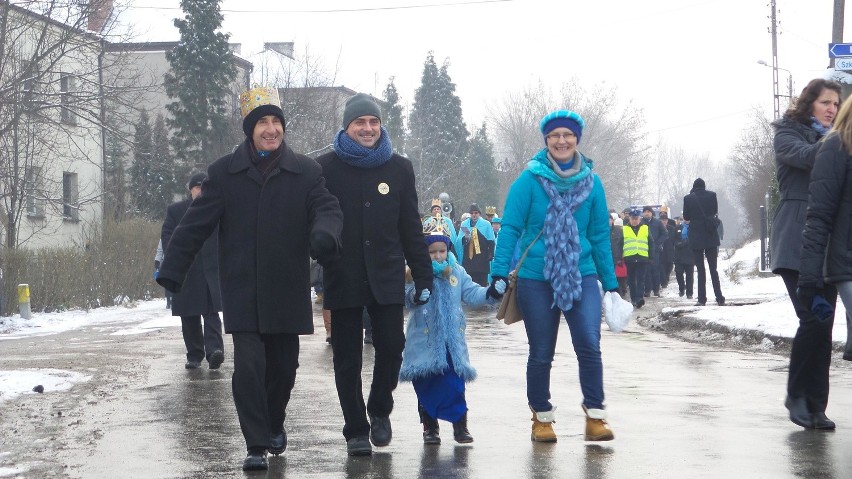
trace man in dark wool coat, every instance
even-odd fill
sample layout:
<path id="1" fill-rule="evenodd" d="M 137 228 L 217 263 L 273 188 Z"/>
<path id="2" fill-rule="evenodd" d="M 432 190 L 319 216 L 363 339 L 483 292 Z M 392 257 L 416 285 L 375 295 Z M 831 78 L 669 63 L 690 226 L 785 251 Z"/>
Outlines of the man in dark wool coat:
<path id="1" fill-rule="evenodd" d="M 381 113 L 378 104 L 370 96 L 358 93 L 346 102 L 341 129 L 334 139 L 334 151 L 317 158 L 323 170 L 329 191 L 337 197 L 343 211 L 344 221 L 341 256 L 324 264 L 324 308 L 331 310 L 331 338 L 336 385 L 345 423 L 343 430 L 349 455 L 372 455 L 372 444 L 378 447 L 389 445 L 392 435 L 389 416 L 393 408 L 393 391 L 397 386 L 405 340 L 403 326 L 406 261 L 411 270 L 415 285 L 413 301 L 423 305 L 428 301 L 432 284 L 432 265 L 423 239 L 413 168 L 409 160 L 394 153 L 387 131 L 381 126 Z M 373 380 L 366 406 L 362 392 L 362 312 L 366 306 L 372 323 L 372 336 L 375 353 Z"/>
<path id="2" fill-rule="evenodd" d="M 690 193 L 684 197 L 683 219 L 689 221 L 688 236 L 688 243 L 693 252 L 694 261 L 697 272 L 698 306 L 704 306 L 707 300 L 706 287 L 706 277 L 704 262 L 706 258 L 708 268 L 717 304 L 721 306 L 725 304 L 725 297 L 722 295 L 717 267 L 718 250 L 720 245 L 720 240 L 717 230 L 717 223 L 718 205 L 716 193 L 707 189 L 703 179 L 697 178 Z"/>
<path id="3" fill-rule="evenodd" d="M 202 360 L 206 358 L 210 369 L 218 369 L 224 360 L 224 350 L 222 332 L 222 323 L 218 313 L 221 309 L 218 262 L 218 246 L 215 232 L 206 241 L 188 271 L 180 293 L 174 294 L 171 304 L 172 315 L 181 317 L 183 339 L 187 350 L 185 369 L 199 369 Z M 192 175 L 186 185 L 191 197 L 168 206 L 165 219 L 161 229 L 161 243 L 167 246 L 176 227 L 194 199 L 200 196 L 202 182 L 208 177 L 205 173 L 199 172 Z"/>
<path id="4" fill-rule="evenodd" d="M 285 121 L 276 88 L 256 87 L 239 96 L 246 140 L 234 151 L 211 164 L 200 195 L 191 205 L 173 234 L 157 280 L 166 289 L 178 292 L 194 257 L 218 225 L 220 279 L 225 330 L 233 339 L 234 372 L 232 378 L 232 388 L 239 421 L 248 451 L 242 470 L 263 470 L 268 468 L 267 451 L 278 456 L 286 450 L 287 438 L 283 424 L 298 365 L 299 335 L 313 334 L 313 324 L 309 269 L 309 254 L 323 263 L 339 254 L 342 216 L 337 199 L 326 189 L 319 165 L 308 157 L 294 153 L 284 142 Z"/>

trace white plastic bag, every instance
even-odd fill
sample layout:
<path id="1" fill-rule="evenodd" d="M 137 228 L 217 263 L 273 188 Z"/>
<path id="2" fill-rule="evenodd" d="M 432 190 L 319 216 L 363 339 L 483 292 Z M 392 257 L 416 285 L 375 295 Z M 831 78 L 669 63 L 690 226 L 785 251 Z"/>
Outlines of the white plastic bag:
<path id="1" fill-rule="evenodd" d="M 605 320 L 610 330 L 614 332 L 620 332 L 624 330 L 628 324 L 631 315 L 634 309 L 632 304 L 621 297 L 618 293 L 612 292 L 605 292 L 603 299 L 603 304 Z"/>

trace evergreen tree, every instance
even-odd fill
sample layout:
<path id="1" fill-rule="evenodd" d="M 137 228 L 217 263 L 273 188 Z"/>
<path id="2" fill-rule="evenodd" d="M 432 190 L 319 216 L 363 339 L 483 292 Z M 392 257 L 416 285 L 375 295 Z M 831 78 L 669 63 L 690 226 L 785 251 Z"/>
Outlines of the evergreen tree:
<path id="1" fill-rule="evenodd" d="M 149 117 L 147 111 L 142 109 L 135 127 L 133 164 L 131 168 L 131 197 L 137 214 L 147 218 L 152 208 L 152 195 L 150 175 L 153 152 L 153 137 Z"/>
<path id="2" fill-rule="evenodd" d="M 395 152 L 402 154 L 405 152 L 405 133 L 403 115 L 403 107 L 399 103 L 400 98 L 392 76 L 383 94 L 383 99 L 388 105 L 387 112 L 383 112 L 384 120 L 383 125 L 387 130 Z"/>
<path id="3" fill-rule="evenodd" d="M 458 199 L 464 205 L 476 202 L 484 210 L 485 206 L 492 205 L 502 209 L 498 194 L 499 188 L 499 178 L 495 167 L 493 142 L 488 138 L 485 122 L 470 139 L 466 164 L 469 171 L 474 173 L 468 177 L 470 188 L 462 192 Z"/>
<path id="4" fill-rule="evenodd" d="M 425 63 L 420 87 L 416 90 L 414 102 L 409 121 L 410 136 L 407 142 L 409 155 L 414 165 L 419 196 L 425 208 L 430 198 L 436 198 L 441 191 L 447 191 L 455 203 L 459 199 L 462 192 L 470 187 L 470 181 L 475 178 L 477 173 L 469 170 L 465 165 L 468 131 L 462 117 L 461 101 L 455 93 L 455 85 L 449 77 L 447 61 L 439 70 L 435 62 L 433 53 L 429 52 Z"/>
<path id="5" fill-rule="evenodd" d="M 172 144 L 175 155 L 189 168 L 203 169 L 212 161 L 229 151 L 239 140 L 234 131 L 231 111 L 227 106 L 232 97 L 231 86 L 236 74 L 228 44 L 229 35 L 217 31 L 221 26 L 223 18 L 220 12 L 220 0 L 181 0 L 181 8 L 186 13 L 184 19 L 175 19 L 174 24 L 179 30 L 181 37 L 178 45 L 166 55 L 171 67 L 165 78 L 166 93 L 173 101 L 166 106 L 171 115 L 168 124 L 173 131 Z"/>
<path id="6" fill-rule="evenodd" d="M 106 148 L 107 152 L 105 178 L 104 217 L 107 221 L 112 220 L 120 223 L 125 218 L 128 211 L 125 157 L 125 147 L 116 133 L 108 133 L 106 137 Z"/>
<path id="7" fill-rule="evenodd" d="M 152 135 L 153 147 L 149 173 L 151 197 L 151 206 L 150 217 L 157 220 L 163 220 L 166 208 L 173 200 L 175 193 L 180 194 L 184 192 L 183 187 L 176 179 L 173 159 L 169 149 L 169 138 L 163 115 L 159 113 L 154 124 Z"/>

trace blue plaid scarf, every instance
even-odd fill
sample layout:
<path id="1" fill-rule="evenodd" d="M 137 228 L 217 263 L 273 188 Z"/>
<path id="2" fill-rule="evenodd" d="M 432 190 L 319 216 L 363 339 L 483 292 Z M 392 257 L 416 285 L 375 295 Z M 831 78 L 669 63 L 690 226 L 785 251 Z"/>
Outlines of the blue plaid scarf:
<path id="1" fill-rule="evenodd" d="M 380 127 L 381 134 L 375 148 L 367 148 L 361 145 L 347 135 L 342 128 L 335 137 L 333 144 L 334 151 L 343 162 L 351 166 L 367 169 L 378 167 L 390 160 L 393 154 L 392 146 L 387 132 L 384 127 Z"/>

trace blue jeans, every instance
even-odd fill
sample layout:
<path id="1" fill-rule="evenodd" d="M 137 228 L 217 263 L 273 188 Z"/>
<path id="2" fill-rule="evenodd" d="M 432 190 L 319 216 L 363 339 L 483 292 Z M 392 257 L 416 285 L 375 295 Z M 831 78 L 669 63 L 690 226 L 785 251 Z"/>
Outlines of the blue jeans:
<path id="1" fill-rule="evenodd" d="M 560 312 L 566 318 L 579 367 L 579 377 L 583 398 L 583 405 L 590 409 L 602 409 L 604 400 L 603 383 L 603 372 L 600 347 L 601 313 L 601 298 L 596 275 L 582 277 L 582 292 L 580 300 L 574 302 L 573 308 L 568 311 L 562 311 L 553 306 L 553 291 L 549 282 L 519 278 L 517 282 L 517 299 L 529 342 L 529 353 L 527 365 L 527 396 L 530 407 L 537 412 L 550 411 L 553 407 L 550 401 L 550 376 L 560 320 Z"/>

